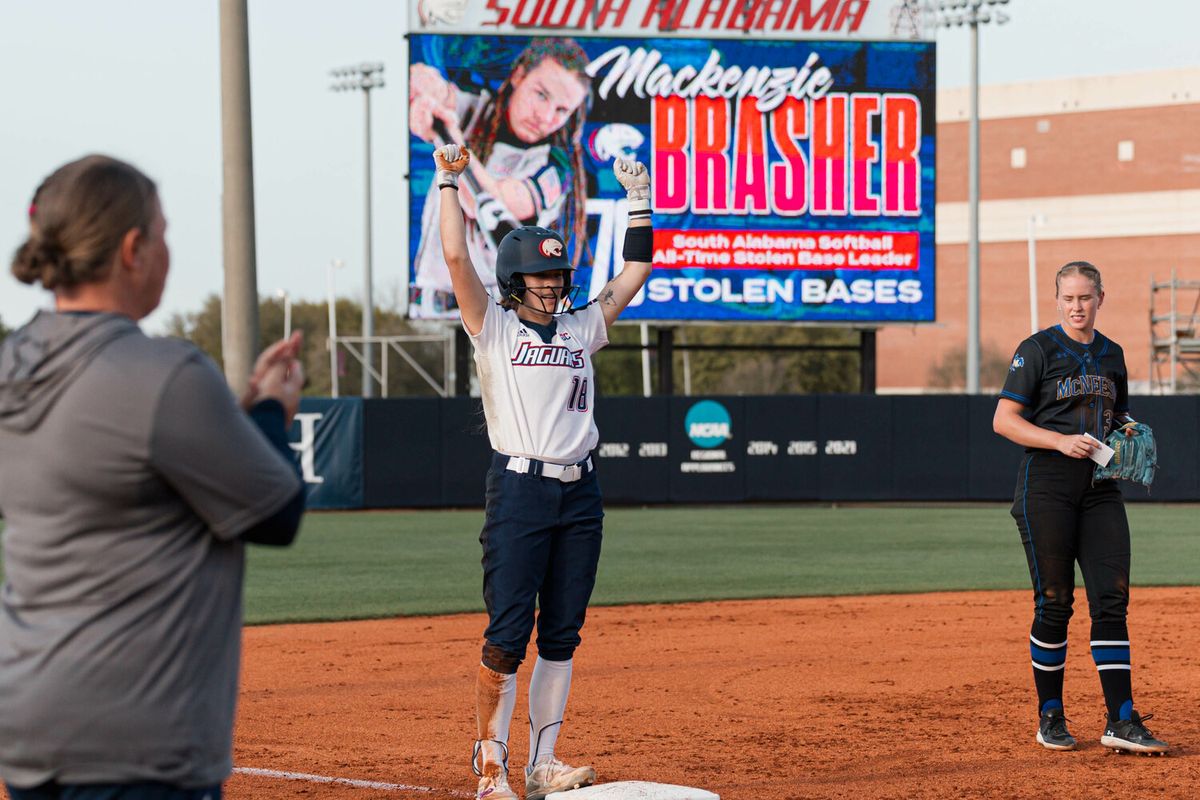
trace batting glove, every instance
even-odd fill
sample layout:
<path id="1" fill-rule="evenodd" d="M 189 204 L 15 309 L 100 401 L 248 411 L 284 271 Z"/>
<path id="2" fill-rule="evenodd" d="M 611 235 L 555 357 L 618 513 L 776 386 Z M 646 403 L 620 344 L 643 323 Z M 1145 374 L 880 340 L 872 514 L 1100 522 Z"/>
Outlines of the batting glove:
<path id="1" fill-rule="evenodd" d="M 613 166 L 614 174 L 619 183 L 626 189 L 630 211 L 650 211 L 650 177 L 645 165 L 640 162 L 621 159 L 616 159 Z"/>
<path id="2" fill-rule="evenodd" d="M 470 161 L 470 152 L 465 146 L 454 144 L 447 144 L 436 149 L 433 154 L 437 169 L 435 181 L 439 189 L 448 187 L 457 189 L 459 176 L 467 167 Z"/>

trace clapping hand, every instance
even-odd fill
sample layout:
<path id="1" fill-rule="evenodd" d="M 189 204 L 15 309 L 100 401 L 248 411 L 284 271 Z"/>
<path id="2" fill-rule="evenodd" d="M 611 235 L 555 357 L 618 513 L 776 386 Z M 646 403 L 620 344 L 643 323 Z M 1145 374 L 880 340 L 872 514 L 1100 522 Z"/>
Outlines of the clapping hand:
<path id="1" fill-rule="evenodd" d="M 288 427 L 298 408 L 300 395 L 304 382 L 304 373 L 299 357 L 303 336 L 302 331 L 297 330 L 289 337 L 278 341 L 264 350 L 257 359 L 254 370 L 249 379 L 247 388 L 241 399 L 241 406 L 248 411 L 256 403 L 269 399 L 276 399 L 283 405 Z"/>

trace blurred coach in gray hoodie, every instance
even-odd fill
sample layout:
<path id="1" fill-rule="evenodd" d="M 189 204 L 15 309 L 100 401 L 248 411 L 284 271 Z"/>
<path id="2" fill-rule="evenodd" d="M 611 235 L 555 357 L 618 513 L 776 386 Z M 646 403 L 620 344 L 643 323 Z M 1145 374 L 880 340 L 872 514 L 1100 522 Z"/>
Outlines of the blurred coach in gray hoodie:
<path id="1" fill-rule="evenodd" d="M 284 545 L 293 540 L 304 509 L 304 489 L 285 437 L 303 385 L 297 337 L 275 344 L 261 356 L 240 407 L 212 362 L 188 342 L 147 337 L 136 323 L 158 306 L 170 262 L 163 215 L 154 183 L 131 165 L 104 156 L 89 156 L 59 168 L 39 186 L 30 209 L 30 237 L 15 253 L 11 272 L 24 283 L 39 283 L 55 295 L 55 311 L 41 311 L 0 345 L 0 508 L 4 515 L 4 582 L 0 595 L 0 775 L 14 800 L 217 800 L 232 768 L 232 735 L 240 652 L 244 541 Z"/>

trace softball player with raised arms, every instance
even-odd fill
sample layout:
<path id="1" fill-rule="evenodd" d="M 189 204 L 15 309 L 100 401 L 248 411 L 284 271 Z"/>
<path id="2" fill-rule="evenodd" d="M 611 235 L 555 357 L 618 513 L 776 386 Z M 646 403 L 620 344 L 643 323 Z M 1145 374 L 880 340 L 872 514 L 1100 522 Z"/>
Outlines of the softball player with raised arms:
<path id="1" fill-rule="evenodd" d="M 507 234 L 497 248 L 496 276 L 503 300 L 498 304 L 490 298 L 471 263 L 456 183 L 472 157 L 466 147 L 450 144 L 435 150 L 442 245 L 465 328 L 472 341 L 493 458 L 486 480 L 485 520 L 480 539 L 483 549 L 483 594 L 489 618 L 477 679 L 477 740 L 473 756 L 480 800 L 516 800 L 507 778 L 509 729 L 516 697 L 516 675 L 536 620 L 538 655 L 529 686 L 530 751 L 525 771 L 526 800 L 590 784 L 596 777 L 592 766 L 570 767 L 554 757 L 569 692 L 573 657 L 595 580 L 601 545 L 603 508 L 591 452 L 599 440 L 593 417 L 595 390 L 592 355 L 608 343 L 607 330 L 642 287 L 651 270 L 652 244 L 649 175 L 641 163 L 617 160 L 613 172 L 628 194 L 630 217 L 624 245 L 624 268 L 594 301 L 576 309 L 571 302 L 572 268 L 562 236 L 542 227 L 520 227 Z"/>
<path id="2" fill-rule="evenodd" d="M 994 432 L 1026 448 L 1018 473 L 1012 512 L 1025 548 L 1034 590 L 1034 617 L 1029 638 L 1039 715 L 1038 742 L 1050 750 L 1073 750 L 1077 745 L 1067 728 L 1063 702 L 1063 679 L 1074 588 L 1074 564 L 1078 562 L 1085 583 L 1091 620 L 1091 649 L 1108 710 L 1102 745 L 1127 752 L 1162 753 L 1169 748 L 1146 728 L 1132 701 L 1130 643 L 1126 620 L 1129 596 L 1130 533 L 1121 493 L 1115 480 L 1093 480 L 1095 465 L 1089 456 L 1118 424 L 1130 422 L 1126 366 L 1121 347 L 1095 329 L 1097 313 L 1105 298 L 1100 273 L 1094 266 L 1082 261 L 1065 264 L 1056 274 L 1056 297 L 1062 322 L 1026 338 L 1016 350 L 994 417 Z"/>

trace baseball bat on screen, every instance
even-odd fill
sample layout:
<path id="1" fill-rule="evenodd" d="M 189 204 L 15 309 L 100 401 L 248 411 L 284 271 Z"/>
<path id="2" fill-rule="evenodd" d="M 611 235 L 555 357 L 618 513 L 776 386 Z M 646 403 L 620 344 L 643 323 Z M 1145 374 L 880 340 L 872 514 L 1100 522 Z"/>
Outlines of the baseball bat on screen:
<path id="1" fill-rule="evenodd" d="M 436 138 L 435 147 L 439 147 L 448 144 L 454 143 L 447 130 L 444 121 L 435 117 L 433 123 L 433 130 Z M 461 172 L 461 178 L 467 185 L 473 194 L 479 194 L 482 190 L 480 185 L 468 169 Z"/>
<path id="2" fill-rule="evenodd" d="M 521 224 L 499 200 L 484 190 L 469 168 L 461 173 L 461 178 L 466 184 L 476 202 L 476 219 L 490 249 L 494 251 L 507 233 Z M 436 139 L 435 145 L 439 146 L 453 142 L 442 120 L 434 118 L 433 128 Z"/>

